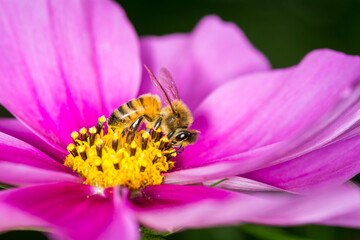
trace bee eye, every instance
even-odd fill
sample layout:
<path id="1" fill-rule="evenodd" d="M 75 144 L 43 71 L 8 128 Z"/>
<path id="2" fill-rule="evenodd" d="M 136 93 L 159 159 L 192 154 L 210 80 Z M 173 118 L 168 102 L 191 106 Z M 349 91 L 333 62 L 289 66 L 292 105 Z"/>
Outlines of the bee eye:
<path id="1" fill-rule="evenodd" d="M 175 141 L 178 142 L 182 141 L 186 139 L 190 136 L 190 133 L 188 131 L 184 131 L 180 133 L 175 137 Z"/>

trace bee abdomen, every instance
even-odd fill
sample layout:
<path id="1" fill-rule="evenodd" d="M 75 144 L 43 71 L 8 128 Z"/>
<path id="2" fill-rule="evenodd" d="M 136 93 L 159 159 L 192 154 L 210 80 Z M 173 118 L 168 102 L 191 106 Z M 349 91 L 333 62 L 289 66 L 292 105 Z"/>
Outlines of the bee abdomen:
<path id="1" fill-rule="evenodd" d="M 108 125 L 115 126 L 119 126 L 126 122 L 125 121 L 122 117 L 122 116 L 118 109 L 115 109 L 112 113 L 108 119 Z"/>
<path id="2" fill-rule="evenodd" d="M 120 127 L 127 127 L 133 123 L 139 116 L 145 115 L 147 120 L 151 119 L 155 119 L 155 117 L 159 115 L 161 107 L 161 102 L 158 96 L 156 95 L 145 94 L 136 99 L 133 99 L 126 103 L 120 106 L 116 109 L 114 111 L 110 116 L 108 120 L 108 125 Z"/>
<path id="3" fill-rule="evenodd" d="M 127 127 L 128 124 L 126 123 L 130 123 L 131 120 L 135 120 L 136 119 L 135 117 L 137 114 L 138 110 L 134 108 L 133 109 L 133 104 L 130 103 L 133 101 L 135 101 L 135 99 L 134 99 L 120 106 L 116 109 L 114 111 L 110 116 L 108 120 L 108 124 L 112 126 L 125 127 Z"/>

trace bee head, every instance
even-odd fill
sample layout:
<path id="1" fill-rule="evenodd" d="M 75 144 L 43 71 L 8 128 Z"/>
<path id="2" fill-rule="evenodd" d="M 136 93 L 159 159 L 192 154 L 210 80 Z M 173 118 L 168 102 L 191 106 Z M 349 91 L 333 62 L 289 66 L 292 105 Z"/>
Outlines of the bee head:
<path id="1" fill-rule="evenodd" d="M 197 136 L 199 132 L 200 131 L 195 130 L 181 129 L 177 129 L 174 134 L 172 138 L 172 145 L 173 147 L 177 147 L 189 145 L 195 143 L 197 140 Z"/>
<path id="2" fill-rule="evenodd" d="M 172 103 L 176 111 L 177 112 L 173 113 L 169 104 L 162 109 L 161 114 L 163 120 L 162 123 L 162 128 L 164 132 L 169 132 L 167 133 L 174 131 L 179 128 L 186 129 L 191 126 L 191 125 L 193 121 L 193 117 L 190 110 L 187 107 L 181 100 L 176 100 Z"/>

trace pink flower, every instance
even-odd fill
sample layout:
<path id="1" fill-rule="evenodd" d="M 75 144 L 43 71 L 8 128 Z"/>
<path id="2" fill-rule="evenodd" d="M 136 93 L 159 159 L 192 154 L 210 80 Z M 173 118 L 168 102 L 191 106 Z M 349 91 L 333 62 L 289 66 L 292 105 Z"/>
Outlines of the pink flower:
<path id="1" fill-rule="evenodd" d="M 312 223 L 360 227 L 360 193 L 358 187 L 346 182 L 360 171 L 359 98 L 360 58 L 329 50 L 317 50 L 310 53 L 296 66 L 285 69 L 271 70 L 267 59 L 252 46 L 241 31 L 233 24 L 224 22 L 214 16 L 204 17 L 190 34 L 174 34 L 161 37 L 144 37 L 139 40 L 121 8 L 111 1 L 72 1 L 65 4 L 61 1 L 17 1 L 5 0 L 0 2 L 0 101 L 17 119 L 1 119 L 0 124 L 0 182 L 17 187 L 0 192 L 0 231 L 21 227 L 33 227 L 52 230 L 53 237 L 75 239 L 139 239 L 138 222 L 157 230 L 168 231 L 186 228 L 246 222 L 279 225 L 290 225 Z M 176 80 L 182 99 L 192 109 L 195 119 L 193 128 L 201 131 L 199 141 L 176 158 L 176 167 L 165 175 L 163 184 L 150 186 L 130 196 L 127 189 L 118 187 L 102 189 L 87 185 L 69 168 L 63 165 L 72 130 L 93 126 L 101 115 L 108 116 L 116 107 L 141 94 L 155 91 L 142 67 L 143 62 L 156 72 L 163 66 L 169 69 Z"/>

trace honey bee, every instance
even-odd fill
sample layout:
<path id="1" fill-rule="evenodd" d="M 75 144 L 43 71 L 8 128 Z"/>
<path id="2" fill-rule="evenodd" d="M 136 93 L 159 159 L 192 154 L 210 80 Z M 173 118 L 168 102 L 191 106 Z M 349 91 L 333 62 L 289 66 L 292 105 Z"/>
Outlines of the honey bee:
<path id="1" fill-rule="evenodd" d="M 133 99 L 114 110 L 108 120 L 108 125 L 111 127 L 127 129 L 132 132 L 135 132 L 141 124 L 143 120 L 155 130 L 156 130 L 160 127 L 163 132 L 169 139 L 173 147 L 179 147 L 183 151 L 185 146 L 196 142 L 198 131 L 188 129 L 193 122 L 193 117 L 190 110 L 188 108 L 180 99 L 179 94 L 172 76 L 166 68 L 161 68 L 158 80 L 149 68 L 145 64 L 145 66 L 153 83 L 161 95 L 163 100 L 167 105 L 163 107 L 159 95 L 145 94 L 136 99 Z"/>

